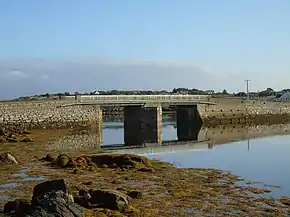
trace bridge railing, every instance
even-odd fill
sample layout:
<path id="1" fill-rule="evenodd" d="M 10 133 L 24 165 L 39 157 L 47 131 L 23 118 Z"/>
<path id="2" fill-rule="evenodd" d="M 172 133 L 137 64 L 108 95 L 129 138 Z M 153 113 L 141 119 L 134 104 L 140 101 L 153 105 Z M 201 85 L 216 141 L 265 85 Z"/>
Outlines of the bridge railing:
<path id="1" fill-rule="evenodd" d="M 209 95 L 80 95 L 82 96 L 77 96 L 77 100 L 81 102 L 86 102 L 90 101 L 99 102 L 104 102 L 117 101 L 124 102 L 129 101 L 127 102 L 134 101 L 154 101 L 158 102 L 171 101 L 206 101 L 210 99 L 212 97 Z"/>

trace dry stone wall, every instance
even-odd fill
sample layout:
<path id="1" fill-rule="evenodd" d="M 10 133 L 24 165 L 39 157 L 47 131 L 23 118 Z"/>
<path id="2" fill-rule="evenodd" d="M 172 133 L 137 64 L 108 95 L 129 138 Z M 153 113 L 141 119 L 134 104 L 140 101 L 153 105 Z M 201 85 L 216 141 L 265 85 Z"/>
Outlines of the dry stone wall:
<path id="1" fill-rule="evenodd" d="M 278 123 L 290 121 L 290 102 L 275 102 L 253 101 L 241 101 L 228 104 L 222 104 L 222 103 L 215 105 L 198 105 L 198 109 L 202 119 L 206 125 L 227 124 L 232 124 L 255 123 L 265 123 L 269 122 L 274 123 Z"/>
<path id="2" fill-rule="evenodd" d="M 247 122 L 248 115 L 244 104 L 224 104 L 219 104 L 215 105 L 199 105 L 198 108 L 200 114 L 202 119 L 206 125 L 225 124 L 231 124 L 238 123 L 238 124 Z"/>
<path id="3" fill-rule="evenodd" d="M 102 117 L 102 113 L 100 109 L 96 106 L 70 106 L 60 107 L 66 104 L 66 102 L 58 101 L 53 102 L 18 102 L 0 103 L 0 127 L 4 127 L 6 128 L 13 127 L 17 127 L 21 129 L 56 129 L 77 127 L 94 125 L 98 127 L 101 123 Z"/>

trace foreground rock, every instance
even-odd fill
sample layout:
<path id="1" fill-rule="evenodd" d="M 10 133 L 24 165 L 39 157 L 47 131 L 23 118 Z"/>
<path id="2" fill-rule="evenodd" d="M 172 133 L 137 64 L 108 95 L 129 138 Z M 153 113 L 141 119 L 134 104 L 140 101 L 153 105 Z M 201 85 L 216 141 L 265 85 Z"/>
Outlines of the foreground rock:
<path id="1" fill-rule="evenodd" d="M 3 153 L 1 153 L 0 156 L 0 164 L 18 164 L 18 162 L 15 157 L 11 154 L 7 152 Z"/>
<path id="2" fill-rule="evenodd" d="M 127 211 L 134 208 L 129 207 L 128 196 L 120 191 L 107 189 L 100 189 L 80 190 L 78 195 L 74 197 L 68 193 L 68 187 L 64 180 L 60 178 L 60 180 L 47 181 L 37 185 L 34 188 L 31 203 L 30 201 L 18 199 L 5 204 L 4 209 L 4 214 L 10 214 L 15 217 L 62 217 L 60 216 L 69 217 L 77 217 L 86 216 L 85 213 L 112 212 L 118 212 L 120 217 L 122 211 Z"/>
<path id="3" fill-rule="evenodd" d="M 37 197 L 35 202 L 28 206 L 24 211 L 24 217 L 49 217 L 53 216 L 57 217 L 61 216 L 70 217 L 80 217 L 84 215 L 84 209 L 79 205 L 70 200 L 71 198 L 68 194 L 63 192 L 63 191 L 58 190 L 60 191 L 54 191 L 48 192 Z"/>
<path id="4" fill-rule="evenodd" d="M 31 203 L 25 202 L 21 200 L 17 200 L 10 202 L 6 203 L 4 209 L 4 213 L 11 214 L 16 217 L 57 217 L 61 216 L 70 217 L 79 217 L 83 216 L 84 212 L 84 208 L 77 204 L 73 202 L 72 196 L 68 194 L 65 182 L 64 183 L 64 179 L 58 180 L 48 181 L 37 185 L 34 189 L 33 195 Z"/>
<path id="5" fill-rule="evenodd" d="M 53 156 L 51 154 L 47 154 L 45 157 L 41 158 L 42 161 L 53 162 L 55 160 Z"/>
<path id="6" fill-rule="evenodd" d="M 30 202 L 26 200 L 20 199 L 16 199 L 18 200 L 11 201 L 6 203 L 4 207 L 4 213 L 8 214 L 10 213 L 14 213 L 16 217 L 17 216 L 21 216 L 24 212 L 25 209 L 29 206 Z"/>
<path id="7" fill-rule="evenodd" d="M 104 189 L 102 189 L 96 190 L 91 189 L 88 191 L 81 190 L 79 193 L 79 197 L 75 197 L 75 202 L 88 209 L 101 208 L 102 208 L 119 211 L 121 212 L 129 203 L 128 204 L 128 199 L 127 195 L 123 194 L 123 193 L 116 190 Z"/>
<path id="8" fill-rule="evenodd" d="M 143 193 L 139 191 L 129 191 L 127 194 L 128 196 L 134 199 L 141 199 L 143 197 Z"/>
<path id="9" fill-rule="evenodd" d="M 37 204 L 38 198 L 47 193 L 55 191 L 61 191 L 65 193 L 68 193 L 68 190 L 65 181 L 62 179 L 58 180 L 47 181 L 39 184 L 34 187 L 32 199 L 31 203 L 33 204 Z"/>

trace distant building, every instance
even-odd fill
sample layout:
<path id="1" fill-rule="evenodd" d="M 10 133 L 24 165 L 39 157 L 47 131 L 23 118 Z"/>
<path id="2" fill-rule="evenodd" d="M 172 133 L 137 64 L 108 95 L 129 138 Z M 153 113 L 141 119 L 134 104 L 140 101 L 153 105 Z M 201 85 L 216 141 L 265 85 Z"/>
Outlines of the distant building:
<path id="1" fill-rule="evenodd" d="M 287 93 L 282 94 L 282 96 L 277 99 L 280 101 L 290 101 L 290 92 L 285 92 Z"/>
<path id="2" fill-rule="evenodd" d="M 208 90 L 204 91 L 205 94 L 212 95 L 215 93 L 213 90 Z"/>

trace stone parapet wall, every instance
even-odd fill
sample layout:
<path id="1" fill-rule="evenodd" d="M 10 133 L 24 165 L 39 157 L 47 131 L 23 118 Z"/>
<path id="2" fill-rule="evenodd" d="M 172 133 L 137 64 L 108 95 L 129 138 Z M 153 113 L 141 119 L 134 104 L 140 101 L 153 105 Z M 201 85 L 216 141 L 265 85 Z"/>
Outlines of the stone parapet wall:
<path id="1" fill-rule="evenodd" d="M 262 115 L 266 115 L 285 114 L 290 114 L 290 103 L 286 102 L 266 102 L 260 101 L 262 102 L 252 101 L 254 102 L 245 103 L 245 106 L 248 114 L 252 116 Z"/>
<path id="2" fill-rule="evenodd" d="M 198 109 L 202 119 L 205 124 L 209 125 L 222 124 L 245 123 L 247 120 L 248 115 L 247 114 L 246 108 L 244 104 L 240 103 L 241 104 L 227 105 L 222 104 L 212 105 L 198 105 Z"/>
<path id="3" fill-rule="evenodd" d="M 75 106 L 59 107 L 66 104 L 62 101 L 52 101 L 50 102 L 18 102 L 0 103 L 0 127 L 4 127 L 6 128 L 13 127 L 17 127 L 21 129 L 56 129 L 76 127 L 95 125 L 99 124 L 100 118 L 102 118 L 102 111 L 98 107 L 94 106 Z"/>
<path id="4" fill-rule="evenodd" d="M 277 123 L 286 122 L 290 121 L 290 103 L 284 102 L 254 102 L 246 104 L 246 108 L 249 118 L 250 122 L 260 122 Z"/>

